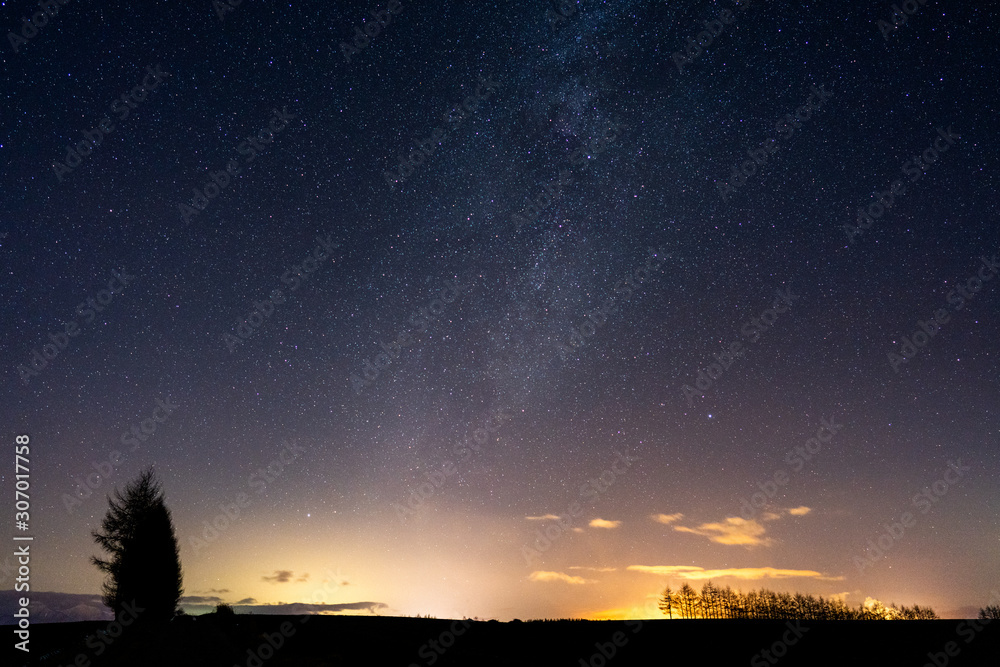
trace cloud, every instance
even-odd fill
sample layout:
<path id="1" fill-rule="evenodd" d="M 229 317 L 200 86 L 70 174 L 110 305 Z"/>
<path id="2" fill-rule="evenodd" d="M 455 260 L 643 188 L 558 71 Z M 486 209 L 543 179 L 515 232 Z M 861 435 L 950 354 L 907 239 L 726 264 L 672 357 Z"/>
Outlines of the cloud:
<path id="1" fill-rule="evenodd" d="M 216 596 L 182 596 L 178 601 L 183 604 L 200 605 L 206 604 L 211 605 L 223 603 L 223 599 Z"/>
<path id="2" fill-rule="evenodd" d="M 632 565 L 625 568 L 628 570 L 637 571 L 654 574 L 670 576 L 672 575 L 683 576 L 687 573 L 692 572 L 703 572 L 704 568 L 693 566 L 654 566 Z"/>
<path id="3" fill-rule="evenodd" d="M 683 518 L 683 513 L 667 514 L 660 513 L 660 514 L 651 515 L 651 518 L 656 522 L 668 525 Z"/>
<path id="4" fill-rule="evenodd" d="M 211 593 L 222 594 L 228 593 L 231 591 L 228 589 L 209 589 L 203 592 L 207 593 Z"/>
<path id="5" fill-rule="evenodd" d="M 237 605 L 249 605 L 256 604 L 257 600 L 253 597 L 249 597 L 241 600 L 235 603 Z"/>
<path id="6" fill-rule="evenodd" d="M 617 568 L 611 567 L 602 567 L 575 566 L 571 566 L 567 569 L 578 570 L 584 570 L 602 572 L 616 571 Z"/>
<path id="7" fill-rule="evenodd" d="M 613 529 L 619 527 L 623 521 L 617 520 L 607 520 L 599 518 L 595 518 L 588 523 L 590 527 L 598 528 Z"/>
<path id="8" fill-rule="evenodd" d="M 289 603 L 280 602 L 276 604 L 256 605 L 241 606 L 233 609 L 239 613 L 273 614 L 278 615 L 329 614 L 351 611 L 368 611 L 375 614 L 379 609 L 388 608 L 387 604 L 380 602 L 367 602 L 362 602 L 331 604 Z"/>
<path id="9" fill-rule="evenodd" d="M 529 576 L 529 580 L 537 582 L 545 582 L 562 581 L 569 584 L 580 585 L 595 582 L 592 580 L 587 580 L 581 577 L 569 575 L 561 572 L 543 571 L 534 571 Z"/>
<path id="10" fill-rule="evenodd" d="M 296 582 L 303 582 L 307 581 L 309 577 L 309 573 L 306 573 L 302 575 L 297 579 L 296 578 Z"/>
<path id="11" fill-rule="evenodd" d="M 32 623 L 59 623 L 92 620 L 109 621 L 115 618 L 109 608 L 104 606 L 100 594 L 78 594 L 38 591 L 30 592 L 30 619 Z M 3 619 L 0 624 L 9 625 L 14 623 L 14 613 L 20 609 L 19 599 L 25 595 L 12 589 L 0 590 L 0 615 Z"/>
<path id="12" fill-rule="evenodd" d="M 740 517 L 728 517 L 721 523 L 705 523 L 696 528 L 692 528 L 681 526 L 674 526 L 674 530 L 708 537 L 711 541 L 722 544 L 731 545 L 760 546 L 769 546 L 773 542 L 768 538 L 761 537 L 765 532 L 765 528 L 755 520 L 747 520 Z"/>
<path id="13" fill-rule="evenodd" d="M 557 515 L 551 514 L 546 514 L 539 516 L 527 516 L 525 520 L 534 521 L 551 521 L 558 520 L 562 518 Z"/>
<path id="14" fill-rule="evenodd" d="M 767 521 L 771 521 L 780 519 L 781 515 L 777 513 L 773 512 L 766 512 L 761 515 L 762 520 Z"/>
<path id="15" fill-rule="evenodd" d="M 792 578 L 814 578 L 822 580 L 835 581 L 845 580 L 843 576 L 835 577 L 828 577 L 817 571 L 805 570 L 779 569 L 771 567 L 753 568 L 733 568 L 706 570 L 700 567 L 692 566 L 658 566 L 630 565 L 625 569 L 651 574 L 666 576 L 674 576 L 689 580 L 700 580 L 715 579 L 727 577 L 750 580 Z"/>
<path id="16" fill-rule="evenodd" d="M 286 570 L 276 570 L 273 576 L 266 576 L 262 577 L 263 580 L 274 583 L 286 583 L 292 580 L 294 572 Z"/>
<path id="17" fill-rule="evenodd" d="M 807 514 L 811 512 L 811 508 L 804 506 L 800 506 L 800 507 L 788 509 L 788 513 L 795 516 L 802 516 Z"/>

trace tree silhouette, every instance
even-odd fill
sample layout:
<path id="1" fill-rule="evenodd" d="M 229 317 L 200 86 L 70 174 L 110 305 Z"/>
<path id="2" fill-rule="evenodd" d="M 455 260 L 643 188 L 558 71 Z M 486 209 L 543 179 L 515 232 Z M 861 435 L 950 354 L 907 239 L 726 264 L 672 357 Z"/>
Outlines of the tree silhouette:
<path id="1" fill-rule="evenodd" d="M 980 609 L 978 618 L 982 620 L 996 620 L 1000 619 L 1000 605 L 990 605 Z"/>
<path id="2" fill-rule="evenodd" d="M 673 615 L 673 611 L 676 607 L 675 595 L 672 591 L 669 584 L 664 591 L 658 605 L 662 613 L 672 619 Z"/>
<path id="3" fill-rule="evenodd" d="M 682 618 L 697 618 L 700 599 L 696 591 L 686 582 L 682 586 L 679 592 L 681 615 Z"/>
<path id="4" fill-rule="evenodd" d="M 870 597 L 856 608 L 850 607 L 840 599 L 826 599 L 809 595 L 779 593 L 765 589 L 745 593 L 734 591 L 728 586 L 722 589 L 708 581 L 704 584 L 700 594 L 686 582 L 678 592 L 673 592 L 669 586 L 665 589 L 659 601 L 659 609 L 671 619 L 674 615 L 683 619 L 760 619 L 779 620 L 790 619 L 813 620 L 931 620 L 939 618 L 930 607 L 887 605 Z M 993 606 L 980 611 L 980 618 L 989 617 L 983 615 L 994 614 L 1000 618 L 1000 607 Z"/>
<path id="5" fill-rule="evenodd" d="M 92 556 L 91 562 L 108 576 L 102 586 L 103 601 L 117 616 L 131 607 L 138 610 L 137 623 L 143 625 L 159 624 L 169 620 L 175 615 L 179 599 L 183 591 L 179 551 L 169 509 L 165 505 L 159 482 L 155 478 L 153 469 L 149 466 L 137 480 L 127 485 L 123 493 L 116 488 L 112 499 L 109 495 L 109 509 L 102 523 L 103 532 L 94 531 L 92 535 L 99 546 L 110 555 L 106 560 Z"/>

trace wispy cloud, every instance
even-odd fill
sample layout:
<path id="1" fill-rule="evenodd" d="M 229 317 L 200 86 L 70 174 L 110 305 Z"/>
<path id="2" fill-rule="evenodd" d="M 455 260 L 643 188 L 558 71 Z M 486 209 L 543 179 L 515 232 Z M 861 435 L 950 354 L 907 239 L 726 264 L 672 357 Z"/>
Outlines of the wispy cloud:
<path id="1" fill-rule="evenodd" d="M 547 571 L 534 571 L 529 576 L 529 580 L 537 582 L 550 582 L 561 581 L 569 584 L 578 585 L 592 583 L 596 583 L 592 580 L 588 580 L 578 576 L 569 575 L 561 572 Z"/>
<path id="2" fill-rule="evenodd" d="M 800 507 L 788 509 L 788 513 L 795 516 L 802 516 L 807 514 L 811 512 L 811 508 L 804 506 L 800 506 Z"/>
<path id="3" fill-rule="evenodd" d="M 275 570 L 274 574 L 270 576 L 266 575 L 262 577 L 262 580 L 274 583 L 286 583 L 292 580 L 294 576 L 294 572 L 287 570 Z M 303 579 L 299 579 L 301 582 Z"/>
<path id="4" fill-rule="evenodd" d="M 731 545 L 758 546 L 768 546 L 773 542 L 768 538 L 762 537 L 766 530 L 762 525 L 755 520 L 747 520 L 740 517 L 728 517 L 722 522 L 700 524 L 697 529 L 681 526 L 674 526 L 674 530 L 708 537 L 711 541 L 722 544 Z"/>
<path id="5" fill-rule="evenodd" d="M 599 518 L 595 518 L 589 522 L 589 526 L 595 528 L 613 529 L 619 527 L 623 521 L 617 520 L 607 520 Z"/>
<path id="6" fill-rule="evenodd" d="M 539 516 L 527 516 L 525 520 L 534 521 L 551 521 L 558 520 L 561 518 L 557 515 L 551 514 L 546 514 Z"/>
<path id="7" fill-rule="evenodd" d="M 585 570 L 590 571 L 603 572 L 616 571 L 617 568 L 611 567 L 599 567 L 577 566 L 571 566 L 567 569 L 576 570 Z"/>
<path id="8" fill-rule="evenodd" d="M 837 581 L 844 580 L 843 576 L 833 577 L 825 576 L 820 572 L 809 570 L 780 569 L 771 567 L 747 568 L 706 569 L 695 566 L 658 566 L 630 565 L 625 569 L 651 574 L 665 576 L 673 576 L 689 580 L 698 580 L 717 579 L 727 577 L 751 580 L 790 578 L 814 578 L 822 580 Z"/>
<path id="9" fill-rule="evenodd" d="M 216 604 L 223 603 L 223 599 L 217 596 L 182 596 L 179 600 L 180 603 L 185 604 Z"/>
<path id="10" fill-rule="evenodd" d="M 367 611 L 373 614 L 377 613 L 380 609 L 387 609 L 388 605 L 381 602 L 364 601 L 360 602 L 331 604 L 299 603 L 283 603 L 241 606 L 235 610 L 240 613 L 274 614 L 276 615 L 333 614 L 356 611 Z"/>
<path id="11" fill-rule="evenodd" d="M 659 513 L 661 514 L 656 514 L 650 516 L 655 521 L 662 524 L 668 525 L 679 520 L 683 518 L 683 513 L 667 514 Z"/>

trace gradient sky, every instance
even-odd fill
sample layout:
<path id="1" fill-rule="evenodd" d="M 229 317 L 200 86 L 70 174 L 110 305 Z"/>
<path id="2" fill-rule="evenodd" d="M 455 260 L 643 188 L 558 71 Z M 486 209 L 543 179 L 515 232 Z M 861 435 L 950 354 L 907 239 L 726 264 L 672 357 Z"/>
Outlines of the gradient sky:
<path id="1" fill-rule="evenodd" d="M 261 605 L 321 601 L 336 610 L 368 605 L 382 614 L 488 618 L 657 617 L 656 597 L 666 584 L 722 584 L 933 606 L 943 617 L 974 613 L 1000 584 L 999 269 L 985 268 L 999 255 L 996 11 L 962 4 L 929 2 L 891 31 L 892 3 L 581 2 L 556 22 L 557 2 L 392 3 L 397 13 L 361 48 L 343 49 L 386 3 L 246 2 L 219 17 L 211 2 L 79 2 L 65 5 L 30 39 L 0 47 L 0 259 L 3 301 L 3 439 L 31 435 L 33 591 L 96 593 L 102 577 L 89 562 L 109 491 L 154 464 L 180 541 L 186 600 Z M 52 167 L 106 117 L 113 128 L 71 171 Z M 115 454 L 119 461 L 88 497 L 68 505 L 67 495 Z M 422 141 L 429 154 L 393 187 L 385 175 Z M 0 1 L 5 34 L 36 4 Z M 22 370 L 49 343 L 66 346 L 33 376 Z M 825 421 L 836 425 L 808 461 L 798 456 Z M 129 108 L 120 99 L 144 80 L 151 89 Z M 191 214 L 213 176 L 222 190 Z M 705 20 L 718 34 L 696 54 Z M 853 234 L 861 206 L 877 217 Z M 908 349 L 921 323 L 935 335 Z M 547 189 L 553 196 L 538 212 L 526 208 Z"/>

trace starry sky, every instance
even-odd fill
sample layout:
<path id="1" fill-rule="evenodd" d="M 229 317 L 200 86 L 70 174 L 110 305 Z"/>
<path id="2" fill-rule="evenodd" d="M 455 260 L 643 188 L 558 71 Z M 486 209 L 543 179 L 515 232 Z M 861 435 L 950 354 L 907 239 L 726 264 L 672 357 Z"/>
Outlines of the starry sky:
<path id="1" fill-rule="evenodd" d="M 174 517 L 189 609 L 219 601 L 270 611 L 309 601 L 318 611 L 493 618 L 655 618 L 657 594 L 667 585 L 728 585 L 932 606 L 943 616 L 973 615 L 1000 583 L 1000 351 L 996 11 L 970 3 L 929 2 L 893 19 L 893 3 L 693 2 L 260 2 L 74 1 L 24 27 L 37 2 L 0 2 L 5 41 L 0 48 L 0 287 L 3 297 L 3 438 L 12 449 L 19 433 L 31 436 L 33 591 L 94 595 L 102 579 L 89 560 L 108 494 L 153 464 Z M 0 472 L 9 493 L 14 470 Z"/>

